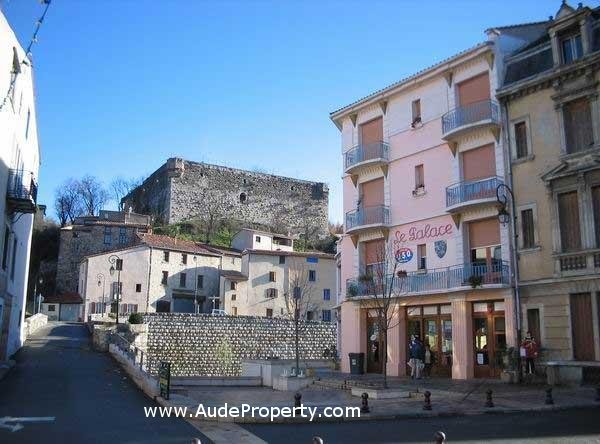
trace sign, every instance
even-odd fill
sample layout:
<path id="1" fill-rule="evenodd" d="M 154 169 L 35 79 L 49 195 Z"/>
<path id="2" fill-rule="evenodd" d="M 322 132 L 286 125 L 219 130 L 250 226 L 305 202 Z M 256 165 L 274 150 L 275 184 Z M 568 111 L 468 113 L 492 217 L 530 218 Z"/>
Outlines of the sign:
<path id="1" fill-rule="evenodd" d="M 439 258 L 443 258 L 445 256 L 447 249 L 447 244 L 446 240 L 439 240 L 434 242 L 434 248 L 436 253 Z"/>
<path id="2" fill-rule="evenodd" d="M 161 361 L 159 365 L 159 383 L 160 395 L 163 399 L 168 400 L 170 392 L 170 371 L 171 363 L 167 362 Z"/>
<path id="3" fill-rule="evenodd" d="M 398 246 L 407 242 L 416 242 L 450 235 L 453 231 L 453 225 L 450 223 L 444 223 L 437 225 L 432 225 L 428 223 L 421 227 L 413 226 L 404 231 L 397 231 L 395 234 L 394 244 Z"/>
<path id="4" fill-rule="evenodd" d="M 411 249 L 406 247 L 402 247 L 404 248 L 397 249 L 395 254 L 396 260 L 400 263 L 406 263 L 412 260 L 413 256 L 413 253 Z"/>

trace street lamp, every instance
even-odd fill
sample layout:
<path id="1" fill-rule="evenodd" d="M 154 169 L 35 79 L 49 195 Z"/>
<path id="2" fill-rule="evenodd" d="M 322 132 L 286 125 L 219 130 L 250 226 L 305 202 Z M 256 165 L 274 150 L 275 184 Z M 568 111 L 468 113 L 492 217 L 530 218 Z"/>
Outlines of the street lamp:
<path id="1" fill-rule="evenodd" d="M 120 323 L 119 322 L 119 304 L 121 293 L 120 272 L 122 271 L 123 261 L 120 257 L 115 254 L 109 256 L 108 260 L 111 265 L 109 271 L 111 276 L 113 276 L 116 270 L 117 274 L 117 279 L 116 300 L 116 324 Z"/>
<path id="2" fill-rule="evenodd" d="M 106 311 L 105 294 L 105 276 L 101 273 L 100 272 L 97 276 L 98 282 L 98 287 L 102 286 L 102 315 L 103 317 Z"/>
<path id="3" fill-rule="evenodd" d="M 519 276 L 519 268 L 517 252 L 516 214 L 514 194 L 511 188 L 504 183 L 500 183 L 496 189 L 496 196 L 499 204 L 498 217 L 499 222 L 504 226 L 509 225 L 510 236 L 514 279 L 514 284 L 513 288 L 514 294 L 514 312 L 516 327 L 516 333 L 517 349 L 520 349 L 521 339 L 521 312 L 520 299 Z M 522 372 L 521 363 L 520 350 L 518 356 L 518 367 L 519 381 L 521 378 Z M 507 209 L 508 197 L 510 195 L 510 214 Z"/>

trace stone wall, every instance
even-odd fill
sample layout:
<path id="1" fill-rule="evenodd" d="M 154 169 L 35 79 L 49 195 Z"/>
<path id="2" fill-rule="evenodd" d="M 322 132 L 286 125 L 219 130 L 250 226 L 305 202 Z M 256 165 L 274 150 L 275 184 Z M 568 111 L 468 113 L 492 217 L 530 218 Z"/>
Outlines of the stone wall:
<path id="1" fill-rule="evenodd" d="M 192 219 L 203 219 L 211 216 L 217 219 L 224 218 L 237 220 L 252 224 L 257 224 L 283 233 L 302 234 L 308 231 L 310 235 L 327 233 L 329 192 L 327 186 L 323 183 L 302 180 L 177 159 L 170 159 L 141 185 L 123 199 L 124 207 L 139 212 L 151 213 L 159 222 L 174 223 Z"/>
<path id="2" fill-rule="evenodd" d="M 155 360 L 172 362 L 172 376 L 239 376 L 241 372 L 241 359 L 266 359 L 270 358 L 291 359 L 295 358 L 294 347 L 294 324 L 291 320 L 261 317 L 196 315 L 192 314 L 161 314 L 145 314 L 145 322 L 149 322 L 148 352 Z M 300 335 L 300 359 L 324 359 L 325 348 L 331 350 L 336 344 L 336 324 L 308 321 L 302 324 Z"/>

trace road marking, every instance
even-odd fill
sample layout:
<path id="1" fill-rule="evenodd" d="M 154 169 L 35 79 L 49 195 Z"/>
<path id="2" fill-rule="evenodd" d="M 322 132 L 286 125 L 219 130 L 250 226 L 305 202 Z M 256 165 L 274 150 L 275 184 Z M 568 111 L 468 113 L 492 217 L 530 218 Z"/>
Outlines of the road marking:
<path id="1" fill-rule="evenodd" d="M 0 428 L 4 428 L 14 432 L 18 431 L 24 428 L 23 423 L 46 422 L 50 422 L 55 421 L 55 417 L 4 417 L 0 419 Z M 8 424 L 13 423 L 15 424 Z"/>

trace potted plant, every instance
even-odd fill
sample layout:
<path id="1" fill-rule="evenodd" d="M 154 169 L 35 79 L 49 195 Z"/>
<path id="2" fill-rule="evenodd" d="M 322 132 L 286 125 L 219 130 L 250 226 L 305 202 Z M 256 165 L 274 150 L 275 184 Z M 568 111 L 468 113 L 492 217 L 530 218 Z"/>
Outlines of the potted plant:
<path id="1" fill-rule="evenodd" d="M 472 288 L 474 289 L 481 286 L 483 281 L 483 277 L 479 275 L 471 275 L 468 279 L 468 281 Z"/>
<path id="2" fill-rule="evenodd" d="M 407 271 L 405 270 L 398 270 L 397 272 L 397 276 L 398 278 L 402 278 L 407 277 Z"/>

